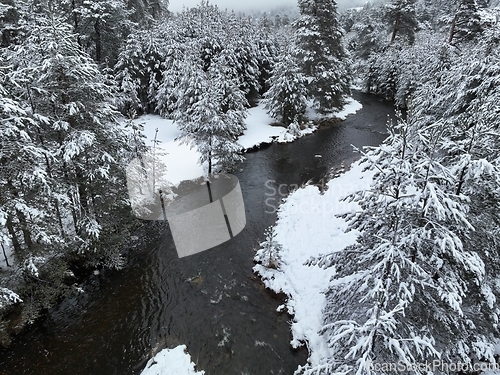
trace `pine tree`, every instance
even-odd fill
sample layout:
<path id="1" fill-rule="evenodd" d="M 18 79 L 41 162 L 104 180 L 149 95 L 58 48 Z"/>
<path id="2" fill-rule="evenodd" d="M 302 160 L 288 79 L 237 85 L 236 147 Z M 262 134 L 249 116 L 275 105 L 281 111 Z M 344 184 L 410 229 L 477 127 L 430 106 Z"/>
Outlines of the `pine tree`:
<path id="1" fill-rule="evenodd" d="M 243 160 L 241 147 L 237 142 L 237 137 L 242 134 L 245 128 L 244 120 L 246 113 L 246 99 L 237 82 L 231 78 L 231 68 L 224 59 L 218 59 L 211 66 L 209 72 L 204 72 L 201 63 L 188 65 L 180 84 L 178 94 L 179 100 L 174 117 L 179 124 L 182 139 L 196 146 L 201 155 L 200 162 L 207 164 L 209 176 L 212 172 L 227 171 L 234 167 L 237 162 Z"/>
<path id="2" fill-rule="evenodd" d="M 489 318 L 500 314 L 493 301 L 500 298 L 493 281 L 499 271 L 497 248 L 498 236 L 498 205 L 500 201 L 498 194 L 498 146 L 499 110 L 496 104 L 500 100 L 497 88 L 500 81 L 499 50 L 496 37 L 489 39 L 487 30 L 483 39 L 471 52 L 475 57 L 473 62 L 468 54 L 455 60 L 453 65 L 441 74 L 438 80 L 427 87 L 418 90 L 415 102 L 419 109 L 421 117 L 426 119 L 425 124 L 441 120 L 450 130 L 449 138 L 443 150 L 455 176 L 455 186 L 456 194 L 464 194 L 470 199 L 468 219 L 476 229 L 464 242 L 465 246 L 478 252 L 486 267 L 485 280 L 479 285 L 472 286 L 467 302 L 475 311 L 481 311 L 480 316 L 486 320 L 482 325 L 487 327 Z M 460 95 L 456 95 L 455 87 L 460 87 Z"/>
<path id="3" fill-rule="evenodd" d="M 127 8 L 126 0 L 64 0 L 60 2 L 46 1 L 46 8 L 45 12 L 56 15 L 60 17 L 64 17 L 65 22 L 73 26 L 73 32 L 77 35 L 77 39 L 81 47 L 95 59 L 99 64 L 108 64 L 112 67 L 116 61 L 119 47 L 133 28 L 133 24 L 130 19 L 133 11 Z"/>
<path id="4" fill-rule="evenodd" d="M 296 61 L 290 51 L 284 51 L 280 59 L 274 68 L 274 72 L 269 81 L 270 89 L 264 94 L 264 105 L 269 115 L 273 118 L 288 126 L 296 119 L 299 124 L 302 123 L 303 118 L 307 105 L 307 81 Z"/>
<path id="5" fill-rule="evenodd" d="M 29 105 L 31 115 L 41 124 L 37 130 L 37 138 L 50 157 L 45 162 L 45 173 L 61 182 L 58 191 L 54 192 L 60 201 L 61 215 L 73 217 L 73 231 L 72 249 L 96 264 L 118 265 L 121 237 L 118 222 L 128 220 L 129 215 L 113 216 L 118 212 L 125 213 L 127 209 L 124 186 L 124 172 L 122 154 L 128 147 L 127 136 L 116 121 L 118 114 L 111 104 L 114 91 L 89 55 L 82 51 L 69 25 L 58 18 L 39 18 L 38 23 L 31 29 L 25 43 L 12 54 L 11 59 L 17 70 L 12 79 L 24 83 L 13 91 Z"/>
<path id="6" fill-rule="evenodd" d="M 367 3 L 360 12 L 355 11 L 355 15 L 358 17 L 352 26 L 352 30 L 355 32 L 355 36 L 351 38 L 355 44 L 355 55 L 361 57 L 362 59 L 366 59 L 371 55 L 369 54 L 380 52 L 387 42 L 381 40 L 384 36 L 385 25 L 383 17 L 383 8 L 379 6 L 374 6 Z"/>
<path id="7" fill-rule="evenodd" d="M 276 233 L 273 226 L 265 230 L 265 241 L 260 244 L 260 248 L 257 252 L 254 258 L 256 262 L 260 263 L 263 267 L 269 268 L 278 269 L 282 260 L 282 245 L 275 240 Z"/>
<path id="8" fill-rule="evenodd" d="M 311 80 L 309 84 L 310 90 L 309 95 L 314 101 L 314 108 L 321 113 L 328 113 L 336 109 L 342 108 L 345 100 L 344 96 L 349 93 L 350 74 L 347 63 L 347 55 L 342 44 L 342 31 L 338 22 L 337 7 L 335 0 L 299 0 L 299 8 L 301 16 L 295 23 L 297 39 L 297 44 L 299 48 L 298 55 L 302 65 L 304 74 Z"/>
<path id="9" fill-rule="evenodd" d="M 390 42 L 391 44 L 395 42 L 397 37 L 404 38 L 404 40 L 410 44 L 413 44 L 415 40 L 415 33 L 418 25 L 416 17 L 416 0 L 392 0 L 386 7 L 386 16 L 391 27 L 391 38 Z"/>
<path id="10" fill-rule="evenodd" d="M 266 58 L 261 54 L 259 43 L 260 36 L 251 20 L 245 19 L 236 19 L 235 15 L 231 15 L 231 20 L 232 27 L 228 32 L 226 36 L 226 46 L 222 52 L 226 55 L 226 60 L 236 69 L 236 73 L 241 82 L 240 87 L 243 91 L 249 103 L 254 103 L 258 97 L 261 87 L 259 80 L 261 71 L 259 66 L 261 58 Z"/>
<path id="11" fill-rule="evenodd" d="M 399 45 L 394 45 L 380 53 L 371 55 L 367 63 L 368 67 L 364 77 L 368 91 L 370 91 L 382 94 L 387 98 L 393 99 L 398 89 L 399 78 L 403 69 L 405 69 L 400 55 L 403 53 L 403 47 Z"/>
<path id="12" fill-rule="evenodd" d="M 255 102 L 260 91 L 259 74 L 260 76 L 259 63 L 259 54 L 256 43 L 246 38 L 232 36 L 235 37 L 223 53 L 232 59 L 231 64 L 236 68 L 235 72 L 240 79 L 240 87 L 249 102 Z"/>
<path id="13" fill-rule="evenodd" d="M 469 219 L 469 199 L 455 190 L 455 175 L 440 151 L 447 142 L 449 128 L 438 122 L 421 130 L 417 122 L 400 119 L 396 128 L 389 127 L 391 134 L 382 146 L 367 154 L 364 160 L 375 173 L 371 189 L 354 195 L 350 198 L 359 204 L 361 209 L 347 218 L 350 228 L 362 232 L 355 245 L 321 258 L 317 264 L 336 267 L 337 273 L 329 288 L 323 333 L 336 354 L 319 373 L 355 372 L 370 373 L 372 364 L 402 363 L 409 367 L 435 360 L 469 362 L 485 359 L 492 362 L 496 315 L 492 311 L 491 294 L 486 290 L 479 296 L 470 293 L 485 282 L 486 267 L 476 248 L 468 246 L 467 239 L 474 229 Z M 478 306 L 490 306 L 488 319 L 474 312 Z M 473 306 L 468 302 L 473 295 L 475 300 Z"/>
<path id="14" fill-rule="evenodd" d="M 4 0 L 0 6 L 0 20 L 1 24 L 0 31 L 0 46 L 5 47 L 11 44 L 13 40 L 17 34 L 19 17 L 19 12 L 14 1 L 15 0 Z"/>
<path id="15" fill-rule="evenodd" d="M 114 68 L 116 80 L 118 81 L 122 95 L 122 109 L 125 113 L 130 108 L 134 110 L 139 114 L 146 113 L 154 111 L 156 104 L 156 94 L 162 78 L 162 71 L 165 61 L 165 56 L 163 45 L 160 41 L 161 35 L 156 35 L 157 33 L 147 30 L 140 30 L 130 34 L 126 42 L 119 53 L 118 60 Z"/>
<path id="16" fill-rule="evenodd" d="M 167 14 L 168 0 L 127 0 L 127 7 L 131 12 L 130 18 L 133 22 L 137 24 L 146 23 L 151 24 L 158 20 L 163 16 Z"/>
<path id="17" fill-rule="evenodd" d="M 12 71 L 1 71 L 2 87 L 0 91 L 0 99 L 2 106 L 0 128 L 0 142 L 1 146 L 0 159 L 2 167 L 0 181 L 0 209 L 2 213 L 2 226 L 5 226 L 17 262 L 21 263 L 38 250 L 38 244 L 42 239 L 44 244 L 49 244 L 55 247 L 59 244 L 58 237 L 58 226 L 55 215 L 58 200 L 52 200 L 48 197 L 52 189 L 57 189 L 57 185 L 49 179 L 43 165 L 40 160 L 50 160 L 51 156 L 42 146 L 39 141 L 38 128 L 45 119 L 40 117 L 34 118 L 16 98 L 9 95 L 4 87 L 12 93 L 12 89 L 16 83 L 12 81 Z"/>
<path id="18" fill-rule="evenodd" d="M 162 64 L 163 68 L 162 77 L 155 95 L 156 109 L 162 116 L 169 117 L 175 111 L 178 98 L 176 92 L 176 88 L 180 83 L 181 77 L 186 60 L 186 53 L 187 55 L 186 45 L 180 42 L 174 36 L 170 42 L 165 45 L 166 54 L 164 63 Z"/>
<path id="19" fill-rule="evenodd" d="M 257 43 L 258 55 L 257 59 L 258 63 L 258 81 L 260 89 L 259 94 L 262 96 L 265 92 L 269 90 L 269 79 L 272 73 L 275 64 L 278 58 L 280 44 L 276 38 L 267 37 L 260 32 L 257 37 Z"/>
<path id="20" fill-rule="evenodd" d="M 123 157 L 128 147 L 125 134 L 116 122 L 117 113 L 110 104 L 114 91 L 91 57 L 82 51 L 70 26 L 59 18 L 41 13 L 36 18 L 24 23 L 19 44 L 2 50 L 0 78 L 2 85 L 0 100 L 2 107 L 0 114 L 0 159 L 3 166 L 0 170 L 0 229 L 3 245 L 12 246 L 16 272 L 8 275 L 9 288 L 15 291 L 24 302 L 21 319 L 25 322 L 32 322 L 44 308 L 52 306 L 60 296 L 71 291 L 70 266 L 76 262 L 81 266 L 120 267 L 123 263 L 120 254 L 130 217 L 124 189 Z M 2 274 L 2 285 L 7 280 Z"/>
<path id="21" fill-rule="evenodd" d="M 470 41 L 482 32 L 481 18 L 476 0 L 460 0 L 454 17 L 451 24 L 448 42 L 451 44 L 455 44 Z"/>
<path id="22" fill-rule="evenodd" d="M 456 0 L 419 0 L 416 5 L 416 13 L 419 24 L 420 24 L 419 28 L 423 29 L 427 28 L 432 31 L 441 33 L 445 31 L 449 33 L 449 25 L 456 8 Z"/>

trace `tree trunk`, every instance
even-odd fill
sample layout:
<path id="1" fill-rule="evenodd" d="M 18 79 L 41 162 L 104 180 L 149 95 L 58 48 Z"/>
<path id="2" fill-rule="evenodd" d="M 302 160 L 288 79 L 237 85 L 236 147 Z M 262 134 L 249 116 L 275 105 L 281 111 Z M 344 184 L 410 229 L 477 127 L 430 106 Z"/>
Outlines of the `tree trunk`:
<path id="1" fill-rule="evenodd" d="M 62 236 L 64 237 L 65 235 L 59 204 L 56 198 L 53 199 L 53 200 L 56 211 L 56 214 L 57 218 L 60 228 Z M 50 179 L 53 180 L 52 170 L 49 158 L 48 158 L 47 154 L 44 154 L 45 161 L 47 170 L 47 173 Z M 41 132 L 37 131 L 42 146 L 45 148 L 45 144 L 44 139 L 40 133 Z"/>
<path id="2" fill-rule="evenodd" d="M 7 268 L 8 267 L 10 267 L 10 264 L 9 264 L 7 256 L 4 245 L 2 244 L 4 243 L 0 243 L 2 248 L 3 253 Z"/>
<path id="3" fill-rule="evenodd" d="M 398 15 L 395 20 L 391 37 L 390 44 L 391 44 L 394 42 L 398 32 L 400 20 L 400 15 Z"/>
<path id="4" fill-rule="evenodd" d="M 76 200 L 74 194 L 71 193 L 70 189 L 67 194 L 69 199 L 71 203 L 70 206 L 73 220 L 75 233 L 78 233 L 79 229 L 78 228 L 78 223 L 77 214 L 75 208 L 76 204 Z M 63 164 L 63 168 L 65 180 L 66 180 L 68 184 L 69 184 L 71 180 L 70 179 L 68 173 L 68 169 L 67 165 L 64 161 Z"/>
<path id="5" fill-rule="evenodd" d="M 29 230 L 28 225 L 27 219 L 24 213 L 19 210 L 16 209 L 16 215 L 20 225 L 23 235 L 24 241 L 27 247 L 30 252 L 33 248 L 33 243 L 31 238 L 31 234 Z M 19 199 L 19 193 L 13 184 L 12 181 L 8 180 L 7 182 L 7 186 L 8 186 L 13 196 L 14 196 Z"/>
<path id="6" fill-rule="evenodd" d="M 82 46 L 79 31 L 79 24 L 78 15 L 76 11 L 76 4 L 75 0 L 72 0 L 71 4 L 72 8 L 73 20 L 74 32 L 77 36 L 77 41 L 80 46 Z"/>
<path id="7" fill-rule="evenodd" d="M 212 144 L 212 140 L 210 136 L 209 142 L 210 148 L 209 147 L 208 160 L 208 171 L 209 179 L 212 172 L 212 149 L 211 151 Z"/>
<path id="8" fill-rule="evenodd" d="M 22 250 L 13 225 L 12 221 L 10 216 L 7 216 L 6 224 L 8 232 L 9 232 L 13 246 L 15 253 L 20 254 Z"/>
<path id="9" fill-rule="evenodd" d="M 451 27 L 449 36 L 448 41 L 449 44 L 452 44 L 455 34 L 456 26 L 457 15 L 456 13 L 453 19 Z"/>
<path id="10" fill-rule="evenodd" d="M 211 150 L 209 153 L 208 160 L 208 164 L 209 164 L 208 168 L 208 172 L 209 176 L 211 175 L 212 171 L 212 165 Z"/>
<path id="11" fill-rule="evenodd" d="M 93 185 L 91 184 L 90 183 L 87 187 L 87 196 L 90 196 L 90 198 L 92 214 L 95 216 L 96 204 L 95 199 L 95 195 L 93 189 Z M 88 154 L 89 153 L 85 152 L 85 165 L 87 170 L 91 169 L 90 168 L 88 156 Z"/>
<path id="12" fill-rule="evenodd" d="M 78 167 L 76 171 L 77 182 L 77 186 L 79 198 L 79 202 L 81 207 L 86 210 L 88 210 L 88 199 L 86 186 L 84 182 L 84 177 L 82 172 Z"/>

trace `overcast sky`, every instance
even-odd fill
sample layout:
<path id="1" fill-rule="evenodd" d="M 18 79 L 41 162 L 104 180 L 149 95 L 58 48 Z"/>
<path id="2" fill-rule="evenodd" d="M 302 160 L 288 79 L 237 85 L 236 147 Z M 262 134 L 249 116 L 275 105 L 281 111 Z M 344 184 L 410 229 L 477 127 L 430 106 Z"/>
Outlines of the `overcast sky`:
<path id="1" fill-rule="evenodd" d="M 210 3 L 216 5 L 221 9 L 233 9 L 237 11 L 246 11 L 257 10 L 266 11 L 283 6 L 296 6 L 298 0 L 224 0 L 210 0 Z M 190 7 L 196 6 L 201 0 L 169 0 L 169 11 L 177 12 L 182 10 L 183 6 Z M 338 0 L 339 7 L 343 5 L 348 4 L 352 6 L 356 3 L 363 3 L 364 1 L 360 0 L 356 1 L 350 0 Z"/>

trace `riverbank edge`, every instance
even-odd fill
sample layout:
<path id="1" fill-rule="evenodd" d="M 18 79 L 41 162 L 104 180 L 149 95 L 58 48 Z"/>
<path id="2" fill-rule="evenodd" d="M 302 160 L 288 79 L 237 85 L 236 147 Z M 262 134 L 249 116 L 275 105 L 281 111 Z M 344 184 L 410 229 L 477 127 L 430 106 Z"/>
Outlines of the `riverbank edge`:
<path id="1" fill-rule="evenodd" d="M 253 271 L 269 291 L 283 297 L 276 311 L 289 313 L 293 318 L 290 322 L 292 337 L 291 348 L 306 347 L 309 354 L 306 366 L 321 364 L 322 360 L 332 355 L 326 342 L 319 333 L 323 323 L 323 311 L 326 301 L 324 293 L 334 272 L 333 267 L 328 269 L 305 265 L 307 261 L 322 254 L 331 252 L 333 247 L 338 251 L 355 242 L 360 233 L 356 231 L 346 233 L 347 225 L 340 216 L 356 209 L 357 204 L 343 202 L 343 198 L 356 191 L 368 188 L 372 180 L 372 172 L 365 172 L 358 159 L 340 173 L 335 174 L 325 185 L 326 190 L 314 185 L 309 185 L 290 194 L 279 207 L 275 224 L 271 227 L 273 246 L 276 250 L 272 264 L 265 265 L 265 245 L 255 253 Z M 303 207 L 313 208 L 308 212 L 304 212 Z M 306 368 L 299 366 L 296 373 Z M 327 212 L 326 207 L 330 207 L 332 212 Z"/>

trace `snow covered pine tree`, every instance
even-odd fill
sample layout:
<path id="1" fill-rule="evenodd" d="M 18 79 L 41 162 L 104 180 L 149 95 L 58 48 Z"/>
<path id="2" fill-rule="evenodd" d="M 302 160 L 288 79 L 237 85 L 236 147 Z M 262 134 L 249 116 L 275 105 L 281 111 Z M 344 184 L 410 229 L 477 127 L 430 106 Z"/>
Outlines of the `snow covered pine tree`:
<path id="1" fill-rule="evenodd" d="M 278 62 L 273 69 L 273 73 L 269 81 L 270 88 L 264 95 L 264 105 L 268 113 L 271 117 L 287 126 L 291 124 L 296 118 L 299 125 L 301 124 L 307 105 L 307 80 L 301 71 L 294 56 L 294 53 L 287 49 L 281 55 Z"/>
<path id="2" fill-rule="evenodd" d="M 237 138 L 245 129 L 244 119 L 246 115 L 246 100 L 243 91 L 238 87 L 238 83 L 227 72 L 231 70 L 222 59 L 218 59 L 212 63 L 208 72 L 203 71 L 201 61 L 194 61 L 186 65 L 184 74 L 179 85 L 179 98 L 174 116 L 181 132 L 180 138 L 193 146 L 197 147 L 200 154 L 200 163 L 206 163 L 208 176 L 213 172 L 228 171 L 239 161 L 243 160 L 242 147 L 237 142 Z"/>
<path id="3" fill-rule="evenodd" d="M 342 40 L 343 34 L 338 19 L 336 0 L 299 0 L 298 4 L 301 16 L 295 23 L 298 49 L 297 54 L 304 73 L 309 80 L 309 98 L 313 99 L 313 106 L 319 113 L 326 114 L 343 107 L 345 103 L 345 95 L 350 94 L 350 72 L 348 66 L 348 57 L 344 48 Z"/>
<path id="4" fill-rule="evenodd" d="M 375 373 L 386 364 L 398 364 L 414 369 L 417 374 L 426 374 L 425 369 L 419 368 L 417 363 L 431 363 L 436 359 L 451 363 L 470 363 L 480 360 L 493 361 L 495 327 L 499 312 L 490 301 L 495 298 L 487 288 L 479 294 L 473 293 L 490 278 L 478 249 L 470 245 L 469 236 L 476 230 L 469 221 L 470 197 L 457 191 L 457 169 L 446 165 L 447 159 L 441 151 L 448 142 L 451 127 L 440 121 L 421 128 L 418 120 L 403 120 L 401 116 L 396 126 L 389 126 L 390 136 L 383 145 L 366 154 L 363 161 L 376 171 L 371 189 L 354 195 L 349 198 L 360 205 L 361 210 L 347 216 L 350 230 L 358 230 L 361 234 L 356 243 L 348 248 L 320 257 L 311 263 L 323 266 L 333 266 L 337 271 L 328 291 L 323 333 L 336 354 L 317 367 L 304 369 L 303 374 Z M 487 314 L 477 314 L 478 309 L 483 309 Z M 382 373 L 390 373 L 392 369 L 386 368 Z"/>

